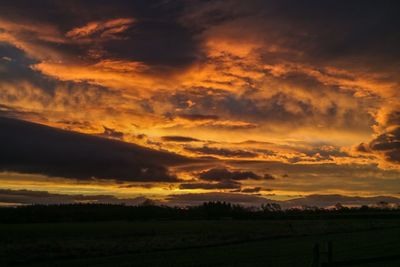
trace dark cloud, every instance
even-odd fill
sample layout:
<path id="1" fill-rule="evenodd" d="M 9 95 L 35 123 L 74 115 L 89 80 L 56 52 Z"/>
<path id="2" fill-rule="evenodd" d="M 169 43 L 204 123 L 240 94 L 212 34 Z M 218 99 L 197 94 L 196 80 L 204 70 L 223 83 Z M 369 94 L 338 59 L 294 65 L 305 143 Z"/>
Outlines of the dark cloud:
<path id="1" fill-rule="evenodd" d="M 363 144 L 358 145 L 356 149 L 360 152 L 365 153 L 371 153 L 382 154 L 385 160 L 392 163 L 400 164 L 400 126 L 394 129 L 390 130 L 385 133 L 378 136 L 367 144 L 361 143 Z"/>
<path id="2" fill-rule="evenodd" d="M 269 174 L 264 174 L 263 179 L 266 180 L 275 180 L 275 177 L 273 175 Z"/>
<path id="3" fill-rule="evenodd" d="M 133 184 L 124 184 L 118 187 L 121 188 L 143 188 L 150 189 L 158 186 L 157 185 L 156 183 L 137 183 L 137 182 Z"/>
<path id="4" fill-rule="evenodd" d="M 370 143 L 370 147 L 372 150 L 381 151 L 387 152 L 392 151 L 395 153 L 397 152 L 398 154 L 400 147 L 400 127 L 397 128 L 392 130 L 386 133 L 379 136 Z M 396 159 L 393 160 L 396 161 Z"/>
<path id="5" fill-rule="evenodd" d="M 0 142 L 2 150 L 0 157 L 0 170 L 5 171 L 11 171 L 25 173 L 36 173 L 67 178 L 88 179 L 93 177 L 101 179 L 113 179 L 139 181 L 166 181 L 170 182 L 177 181 L 176 177 L 169 174 L 166 166 L 171 165 L 181 164 L 190 160 L 175 154 L 157 151 L 115 140 L 104 139 L 99 137 L 76 133 L 18 120 L 6 118 L 0 118 Z"/>
<path id="6" fill-rule="evenodd" d="M 335 1 L 308 1 L 304 3 L 289 1 L 254 1 L 245 4 L 238 0 L 230 0 L 226 1 L 217 1 L 212 4 L 206 1 L 199 1 L 191 2 L 186 13 L 186 21 L 195 27 L 204 28 L 213 27 L 217 25 L 247 25 L 242 28 L 242 34 L 252 33 L 262 40 L 269 40 L 292 51 L 302 50 L 302 54 L 280 52 L 278 56 L 279 60 L 301 60 L 311 62 L 315 64 L 346 61 L 352 64 L 376 64 L 381 68 L 385 68 L 385 64 L 390 66 L 400 58 L 398 49 L 400 38 L 397 32 L 397 28 L 400 24 L 400 20 L 395 11 L 398 3 L 390 1 L 381 2 L 356 0 L 345 4 Z M 276 54 L 265 51 L 265 60 L 277 60 Z"/>
<path id="7" fill-rule="evenodd" d="M 198 139 L 189 137 L 181 136 L 164 136 L 160 138 L 164 141 L 171 142 L 194 142 L 201 141 Z"/>
<path id="8" fill-rule="evenodd" d="M 271 94 L 267 96 L 260 95 L 254 98 L 254 94 L 257 90 L 244 94 L 239 94 L 232 92 L 210 88 L 193 88 L 177 91 L 173 94 L 165 95 L 161 94 L 155 97 L 154 100 L 162 103 L 166 99 L 175 106 L 173 108 L 188 108 L 194 115 L 186 115 L 183 118 L 191 120 L 217 120 L 217 118 L 209 118 L 208 115 L 198 115 L 210 110 L 219 115 L 218 120 L 224 119 L 247 122 L 245 125 L 220 125 L 220 128 L 254 129 L 259 125 L 267 122 L 282 125 L 286 125 L 297 128 L 306 125 L 314 125 L 317 120 L 321 127 L 331 127 L 348 128 L 350 124 L 353 129 L 370 131 L 370 126 L 372 122 L 372 118 L 368 113 L 362 112 L 362 106 L 358 99 L 339 93 L 339 88 L 332 88 L 313 78 L 314 83 L 311 87 L 307 82 L 301 81 L 291 81 L 291 77 L 284 77 L 280 78 L 274 77 L 276 84 L 269 85 L 273 90 Z M 324 107 L 317 107 L 317 101 L 313 99 L 326 98 L 331 98 L 332 91 L 337 93 L 345 101 L 349 101 L 354 102 L 353 107 L 347 107 L 337 113 L 338 107 L 334 100 L 326 102 Z M 299 98 L 296 94 L 290 92 L 281 92 L 277 89 L 284 84 L 291 88 L 296 88 L 296 91 L 303 92 L 306 97 Z M 185 106 L 189 100 L 197 104 L 190 107 Z M 307 74 L 301 74 L 302 77 L 307 77 Z"/>
<path id="9" fill-rule="evenodd" d="M 320 159 L 330 159 L 333 157 L 348 157 L 349 155 L 346 151 L 341 151 L 339 147 L 329 146 L 320 146 L 322 147 L 317 147 L 310 149 L 298 149 L 298 151 L 303 153 L 308 156 L 313 157 L 317 157 Z"/>
<path id="10" fill-rule="evenodd" d="M 262 177 L 250 171 L 231 171 L 227 169 L 223 168 L 214 168 L 209 170 L 201 172 L 198 175 L 200 179 L 210 181 L 223 181 L 232 180 L 236 181 L 243 180 L 260 180 Z"/>
<path id="11" fill-rule="evenodd" d="M 214 115 L 196 114 L 180 114 L 182 115 L 178 115 L 178 117 L 193 121 L 211 120 L 218 120 L 219 118 L 218 116 Z"/>
<path id="12" fill-rule="evenodd" d="M 108 137 L 108 138 L 123 139 L 124 135 L 124 133 L 111 128 L 110 128 L 103 126 L 104 130 L 103 133 L 99 134 L 99 136 Z"/>
<path id="13" fill-rule="evenodd" d="M 118 204 L 135 205 L 141 204 L 148 199 L 143 197 L 129 198 L 116 198 L 115 196 L 107 195 L 81 195 L 83 194 L 76 195 L 58 194 L 54 194 L 44 191 L 16 190 L 0 189 L 0 203 L 15 204 L 15 205 L 28 204 L 63 204 L 86 203 Z"/>
<path id="14" fill-rule="evenodd" d="M 214 155 L 228 157 L 248 158 L 252 158 L 257 157 L 257 154 L 249 151 L 239 150 L 235 150 L 220 148 L 208 147 L 210 146 L 196 147 L 186 146 L 185 149 L 192 152 L 209 155 Z"/>
<path id="15" fill-rule="evenodd" d="M 175 21 L 160 21 L 154 18 L 154 20 L 144 21 L 139 20 L 133 28 L 129 39 L 113 40 L 103 45 L 103 47 L 111 57 L 128 59 L 143 62 L 149 65 L 160 65 L 170 67 L 184 66 L 195 61 L 198 53 L 194 39 L 189 30 L 183 27 Z"/>
<path id="16" fill-rule="evenodd" d="M 24 38 L 34 43 L 69 55 L 76 58 L 88 54 L 91 49 L 100 50 L 111 58 L 144 62 L 149 65 L 167 67 L 178 67 L 185 66 L 191 63 L 201 55 L 201 51 L 195 39 L 194 32 L 187 28 L 179 21 L 184 6 L 182 1 L 168 2 L 160 0 L 141 2 L 143 1 L 99 1 L 72 1 L 64 2 L 42 1 L 35 3 L 25 0 L 17 1 L 3 1 L 0 5 L 0 17 L 19 23 L 30 25 L 54 25 L 61 33 L 66 33 L 75 28 L 81 27 L 91 22 L 104 21 L 121 18 L 135 18 L 135 24 L 119 34 L 119 38 L 95 39 L 89 44 L 82 43 L 78 46 L 65 43 L 56 43 L 38 38 L 27 29 Z M 30 14 L 35 14 L 34 19 Z"/>
<path id="17" fill-rule="evenodd" d="M 94 131 L 95 130 L 92 125 L 89 121 L 68 120 L 63 119 L 56 122 L 62 124 L 64 129 L 69 130 L 83 129 L 84 130 L 90 129 Z M 104 132 L 103 133 L 99 135 L 101 136 Z M 9 116 L 4 116 L 7 117 Z"/>
<path id="18" fill-rule="evenodd" d="M 379 156 L 383 156 L 384 160 L 392 164 L 400 164 L 400 111 L 396 110 L 389 111 L 379 125 L 383 130 L 378 134 L 371 141 L 367 143 L 363 143 L 359 144 L 356 148 L 357 151 L 363 153 L 370 153 L 375 154 Z"/>
<path id="19" fill-rule="evenodd" d="M 216 183 L 189 183 L 181 184 L 179 188 L 182 189 L 203 189 L 207 190 L 224 189 L 237 189 L 241 187 L 241 185 L 240 183 L 236 181 L 227 180 L 225 181 L 218 182 Z"/>
<path id="20" fill-rule="evenodd" d="M 0 41 L 0 84 L 0 88 L 9 86 L 15 83 L 21 83 L 23 82 L 28 83 L 49 93 L 54 89 L 55 82 L 42 76 L 40 73 L 32 69 L 31 65 L 38 63 L 37 61 L 33 59 L 28 57 L 23 51 L 9 44 Z M 10 99 L 11 102 L 14 99 Z"/>

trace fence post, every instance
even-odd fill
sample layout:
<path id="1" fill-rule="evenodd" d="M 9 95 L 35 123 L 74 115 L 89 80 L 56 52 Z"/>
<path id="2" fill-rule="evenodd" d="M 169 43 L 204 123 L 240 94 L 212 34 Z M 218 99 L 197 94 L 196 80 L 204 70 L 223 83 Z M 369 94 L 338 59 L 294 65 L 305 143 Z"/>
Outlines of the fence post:
<path id="1" fill-rule="evenodd" d="M 333 250 L 332 241 L 328 241 L 328 266 L 333 266 Z"/>
<path id="2" fill-rule="evenodd" d="M 319 267 L 320 265 L 320 252 L 319 243 L 315 243 L 314 245 L 313 252 L 313 260 L 311 266 L 312 267 Z"/>

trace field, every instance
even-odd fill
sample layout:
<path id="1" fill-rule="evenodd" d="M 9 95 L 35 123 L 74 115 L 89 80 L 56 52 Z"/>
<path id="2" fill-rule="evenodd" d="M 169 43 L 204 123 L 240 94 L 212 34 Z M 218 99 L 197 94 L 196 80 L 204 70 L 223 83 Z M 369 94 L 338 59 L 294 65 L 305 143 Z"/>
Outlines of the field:
<path id="1" fill-rule="evenodd" d="M 173 220 L 135 221 L 131 222 L 115 221 L 111 222 L 4 224 L 0 224 L 0 266 L 175 266 L 311 266 L 313 259 L 313 247 L 318 242 L 323 253 L 326 249 L 327 242 L 331 240 L 333 247 L 333 257 L 335 261 L 400 255 L 400 219 L 330 219 L 308 220 L 228 220 L 193 220 L 179 221 Z M 400 261 L 397 260 L 352 266 L 400 266 Z M 321 253 L 321 262 L 325 261 L 326 255 Z"/>

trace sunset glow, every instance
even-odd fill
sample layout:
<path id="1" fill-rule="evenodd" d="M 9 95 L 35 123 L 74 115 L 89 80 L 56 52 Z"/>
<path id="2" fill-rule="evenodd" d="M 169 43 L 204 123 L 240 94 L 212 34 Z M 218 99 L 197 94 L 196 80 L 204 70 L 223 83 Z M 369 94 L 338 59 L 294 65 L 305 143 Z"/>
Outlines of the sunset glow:
<path id="1" fill-rule="evenodd" d="M 399 17 L 391 6 L 367 4 L 362 7 L 350 3 L 342 9 L 330 1 L 326 5 L 299 1 L 229 1 L 99 1 L 38 1 L 3 1 L 0 5 L 0 178 L 0 203 L 32 203 L 36 201 L 35 191 L 48 192 L 50 201 L 126 202 L 134 205 L 147 198 L 166 204 L 180 205 L 215 199 L 258 205 L 264 199 L 284 200 L 312 195 L 337 194 L 347 196 L 400 196 L 400 37 L 398 33 Z M 31 192 L 23 199 L 18 193 L 7 195 L 11 192 Z M 50 195 L 64 195 L 53 201 Z"/>

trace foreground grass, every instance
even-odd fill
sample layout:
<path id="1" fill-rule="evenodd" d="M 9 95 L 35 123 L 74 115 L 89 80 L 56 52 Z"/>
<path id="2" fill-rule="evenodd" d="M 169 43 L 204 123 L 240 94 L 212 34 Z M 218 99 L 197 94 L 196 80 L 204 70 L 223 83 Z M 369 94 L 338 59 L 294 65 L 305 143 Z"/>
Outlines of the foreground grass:
<path id="1" fill-rule="evenodd" d="M 347 259 L 400 254 L 400 219 L 353 220 L 349 219 L 336 219 L 338 220 L 244 221 L 229 220 L 211 221 L 161 221 L 127 222 L 76 223 L 4 224 L 0 225 L 0 266 L 310 266 L 313 246 L 317 242 L 323 246 L 329 239 L 334 243 L 334 259 Z M 399 266 L 399 263 L 386 263 L 375 266 Z"/>

